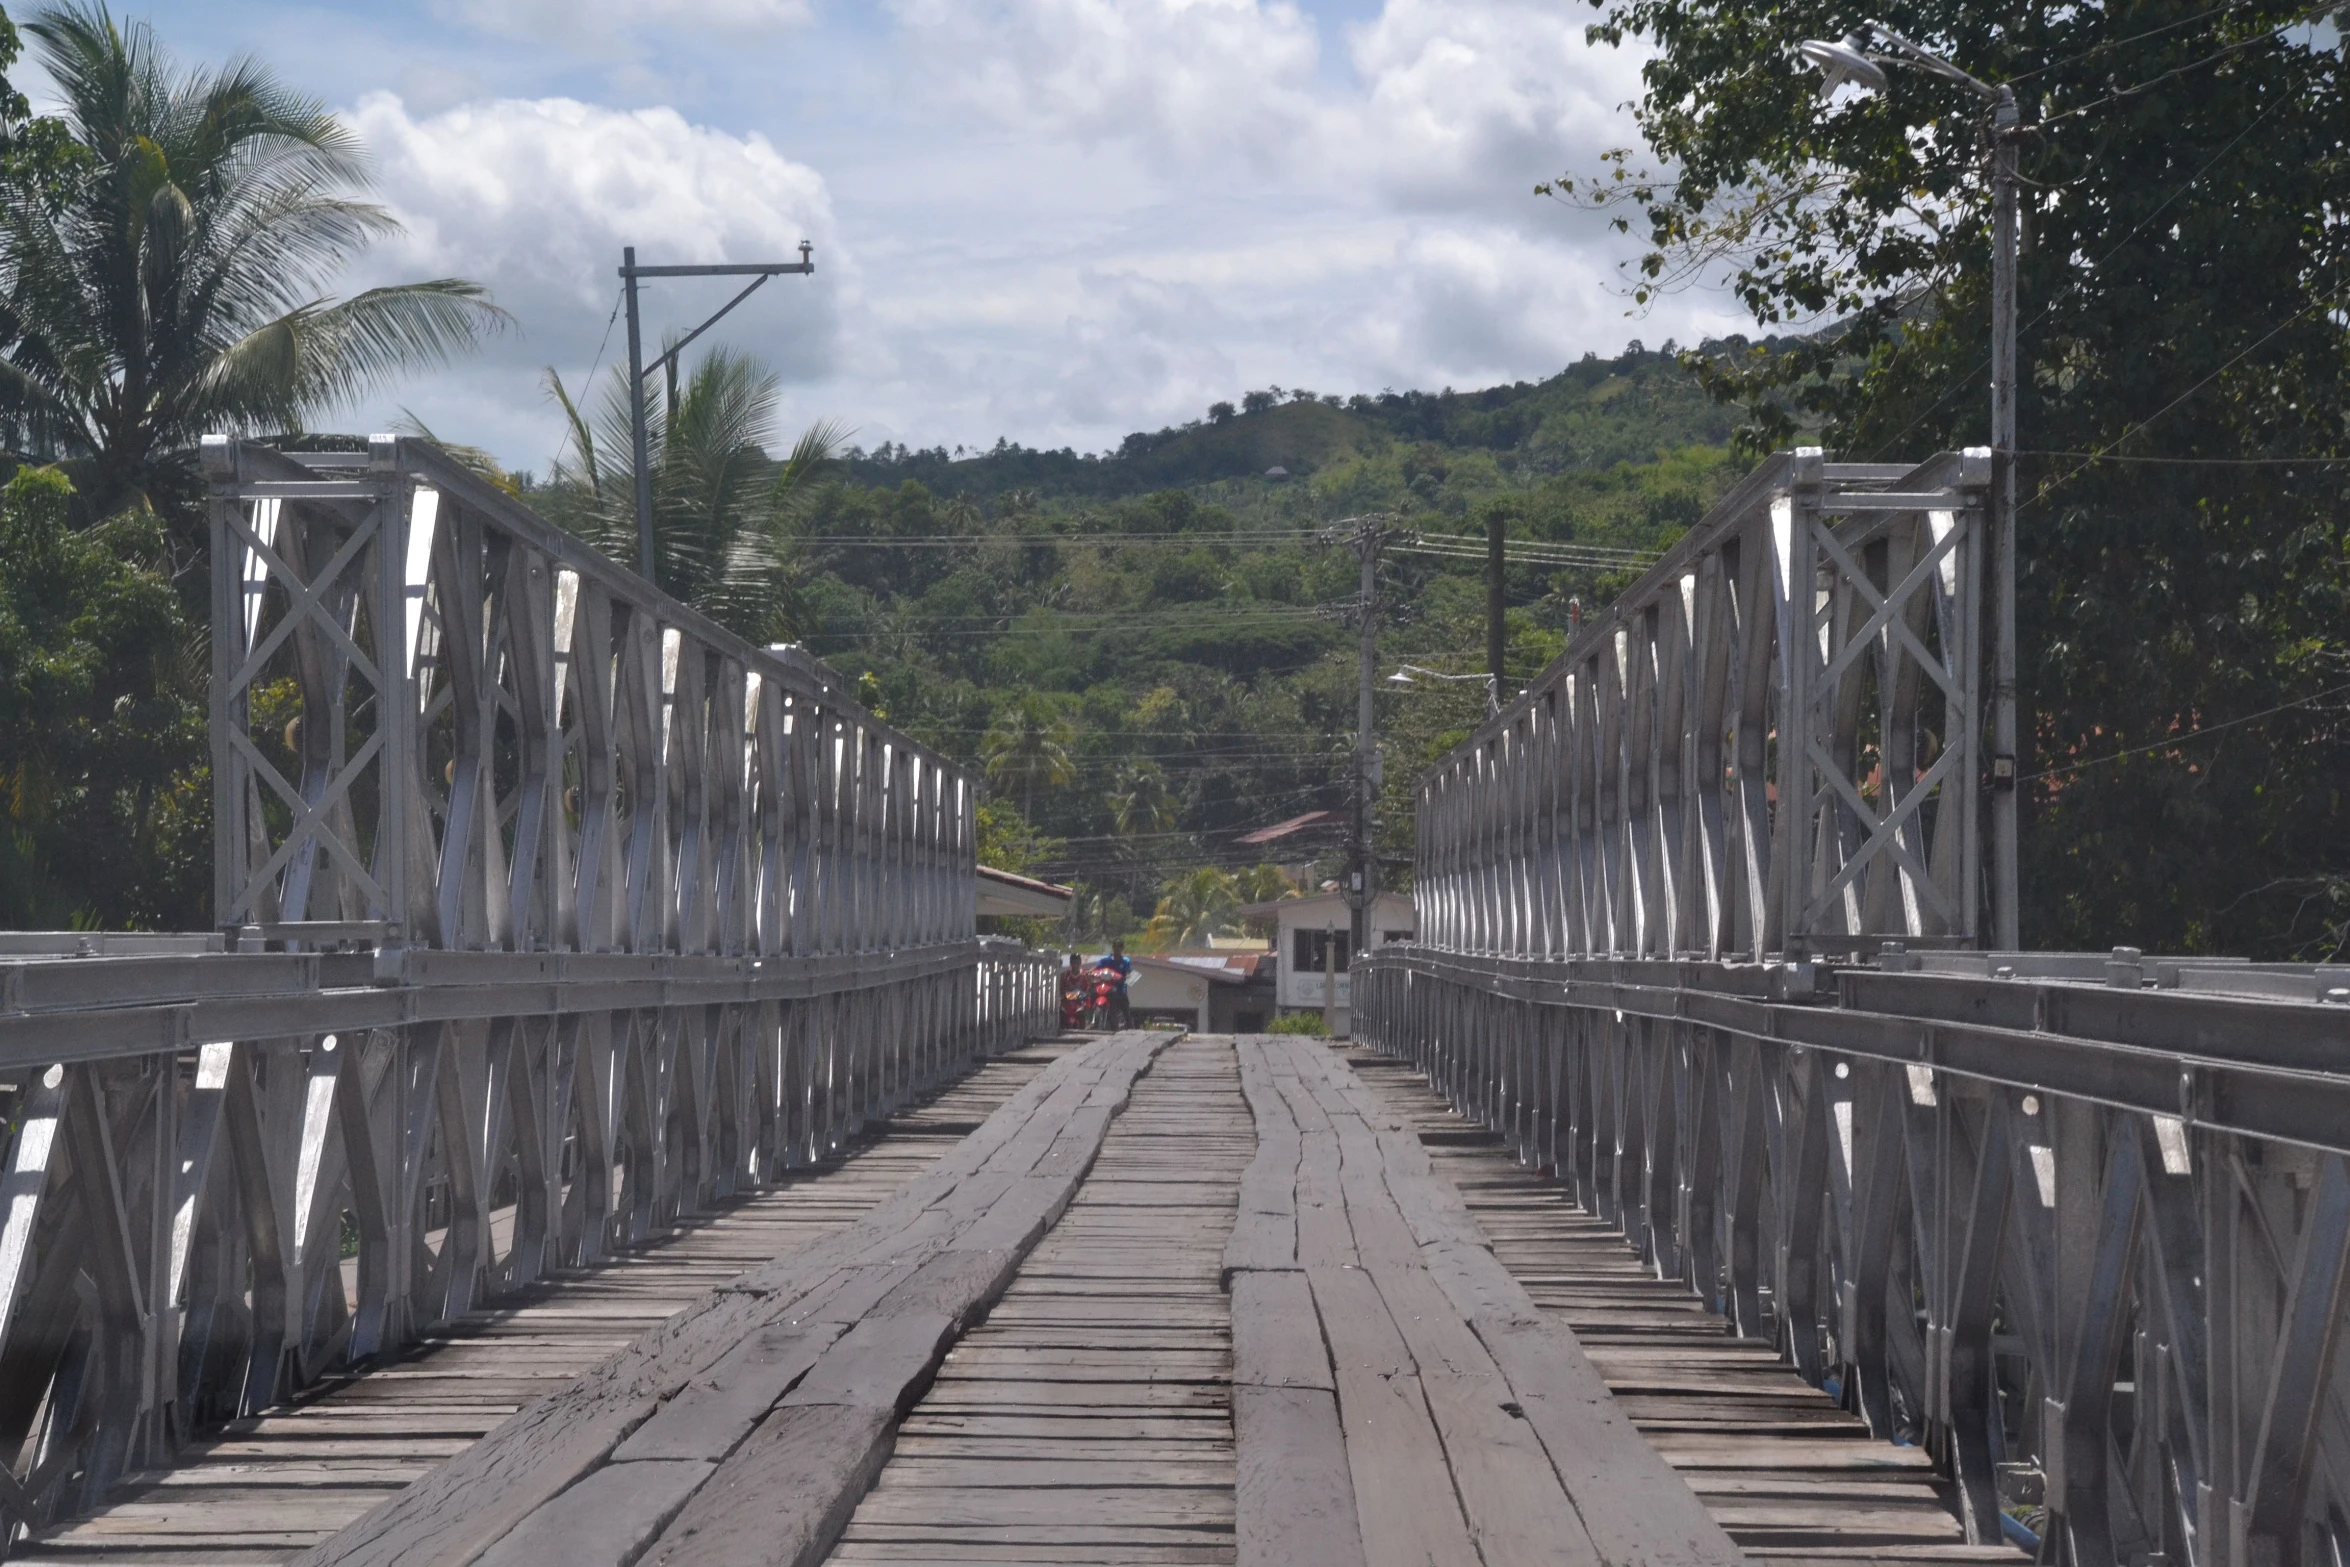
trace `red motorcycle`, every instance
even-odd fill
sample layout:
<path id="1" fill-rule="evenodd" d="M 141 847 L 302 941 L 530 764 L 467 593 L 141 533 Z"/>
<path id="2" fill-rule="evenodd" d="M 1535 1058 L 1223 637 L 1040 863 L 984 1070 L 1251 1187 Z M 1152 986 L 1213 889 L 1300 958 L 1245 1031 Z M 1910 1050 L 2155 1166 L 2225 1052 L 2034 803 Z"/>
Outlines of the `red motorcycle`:
<path id="1" fill-rule="evenodd" d="M 1105 1031 L 1113 1028 L 1117 1008 L 1120 976 L 1114 968 L 1098 967 L 1091 974 L 1091 1004 L 1088 1010 L 1087 1027 Z"/>
<path id="2" fill-rule="evenodd" d="M 1073 1030 L 1082 1025 L 1087 1009 L 1087 987 L 1081 974 L 1073 977 L 1065 975 L 1061 997 L 1063 1026 L 1065 1030 Z"/>

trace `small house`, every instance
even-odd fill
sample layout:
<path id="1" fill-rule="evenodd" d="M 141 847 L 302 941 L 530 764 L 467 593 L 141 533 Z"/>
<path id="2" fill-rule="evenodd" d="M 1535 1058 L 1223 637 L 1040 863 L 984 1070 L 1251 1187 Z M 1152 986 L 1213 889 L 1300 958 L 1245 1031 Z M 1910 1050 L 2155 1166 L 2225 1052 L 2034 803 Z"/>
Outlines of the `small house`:
<path id="1" fill-rule="evenodd" d="M 1331 1031 L 1338 1037 L 1350 1036 L 1349 970 L 1351 954 L 1352 911 L 1342 893 L 1327 893 L 1246 906 L 1239 911 L 1244 918 L 1274 923 L 1275 1001 L 1281 1013 L 1329 1011 Z M 1413 939 L 1416 927 L 1413 903 L 1407 895 L 1389 892 L 1374 897 L 1369 924 L 1369 941 L 1380 944 Z"/>
<path id="2" fill-rule="evenodd" d="M 1132 955 L 1135 969 L 1128 983 L 1129 1006 L 1136 1022 L 1174 1021 L 1201 1033 L 1261 1033 L 1273 1014 L 1272 956 L 1261 952 L 1182 951 L 1161 956 Z"/>

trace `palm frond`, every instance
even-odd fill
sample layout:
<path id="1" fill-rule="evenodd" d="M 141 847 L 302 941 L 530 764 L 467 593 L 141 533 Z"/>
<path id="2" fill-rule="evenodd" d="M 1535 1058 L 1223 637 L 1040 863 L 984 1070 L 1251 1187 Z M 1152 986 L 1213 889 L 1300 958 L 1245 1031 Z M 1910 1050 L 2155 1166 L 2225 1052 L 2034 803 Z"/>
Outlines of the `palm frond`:
<path id="1" fill-rule="evenodd" d="M 577 455 L 579 466 L 578 471 L 592 495 L 601 495 L 602 485 L 593 432 L 553 366 L 549 366 L 543 371 L 542 390 L 560 407 L 565 419 L 570 451 Z M 559 455 L 551 465 L 558 482 L 570 472 Z"/>

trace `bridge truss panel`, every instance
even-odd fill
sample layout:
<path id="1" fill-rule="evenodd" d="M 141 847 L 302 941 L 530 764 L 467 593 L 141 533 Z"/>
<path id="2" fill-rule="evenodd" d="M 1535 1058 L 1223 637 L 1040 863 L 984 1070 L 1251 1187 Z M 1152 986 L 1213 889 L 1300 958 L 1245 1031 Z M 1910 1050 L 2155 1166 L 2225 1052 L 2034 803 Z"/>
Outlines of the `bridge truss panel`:
<path id="1" fill-rule="evenodd" d="M 1806 966 L 1492 958 L 1397 945 L 1357 960 L 1356 1037 L 1419 1066 L 1460 1111 L 1501 1132 L 1527 1164 L 1552 1170 L 1583 1207 L 1617 1226 L 1660 1278 L 1682 1281 L 1747 1337 L 1766 1340 L 1886 1438 L 1926 1447 L 1953 1480 L 1970 1541 L 2014 1538 L 2002 1511 L 2045 1505 L 2043 1561 L 2257 1567 L 2340 1561 L 2350 1545 L 2350 1359 L 2339 1352 L 2350 1317 L 2350 1085 L 2340 971 L 2183 965 L 1999 953 L 2002 973 L 1823 971 Z M 2033 976 L 2092 970 L 2106 983 Z"/>
<path id="2" fill-rule="evenodd" d="M 212 712 L 218 915 L 226 936 L 119 958 L 94 937 L 81 955 L 0 963 L 0 1392 L 0 1539 L 86 1509 L 129 1469 L 160 1465 L 201 1429 L 275 1404 L 327 1376 L 399 1352 L 452 1319 L 559 1270 L 587 1265 L 838 1151 L 864 1127 L 975 1062 L 1058 1028 L 1053 958 L 975 935 L 975 785 L 967 775 L 858 707 L 825 666 L 795 649 L 757 649 L 622 571 L 421 441 L 379 437 L 365 453 L 289 455 L 229 440 L 204 443 L 215 557 Z"/>
<path id="3" fill-rule="evenodd" d="M 961 940 L 885 953 L 770 958 L 433 952 L 425 949 L 42 960 L 0 966 L 0 1077 L 15 1126 L 0 1173 L 0 1538 L 87 1510 L 127 1470 L 160 1465 L 204 1428 L 266 1409 L 331 1375 L 397 1354 L 447 1323 L 560 1270 L 589 1266 L 842 1150 L 863 1129 L 978 1060 L 1054 1031 L 1060 1015 L 1054 959 L 999 940 Z"/>
<path id="4" fill-rule="evenodd" d="M 1436 766 L 1419 790 L 1415 897 L 1422 941 L 1454 950 L 1519 955 L 1724 956 L 1872 951 L 1887 936 L 1923 946 L 1972 944 L 1982 924 L 1977 846 L 1982 718 L 1980 655 L 1988 455 L 1971 451 L 1906 470 L 1827 463 L 1807 448 L 1766 461 L 1611 609 L 1596 617 L 1522 696 Z"/>
<path id="5" fill-rule="evenodd" d="M 212 693 L 218 921 L 275 939 L 475 950 L 784 955 L 886 950 L 970 937 L 974 905 L 976 787 L 957 767 L 867 714 L 822 664 L 793 648 L 755 648 L 591 551 L 421 440 L 379 436 L 365 454 L 290 455 L 225 439 L 205 443 L 216 557 Z"/>

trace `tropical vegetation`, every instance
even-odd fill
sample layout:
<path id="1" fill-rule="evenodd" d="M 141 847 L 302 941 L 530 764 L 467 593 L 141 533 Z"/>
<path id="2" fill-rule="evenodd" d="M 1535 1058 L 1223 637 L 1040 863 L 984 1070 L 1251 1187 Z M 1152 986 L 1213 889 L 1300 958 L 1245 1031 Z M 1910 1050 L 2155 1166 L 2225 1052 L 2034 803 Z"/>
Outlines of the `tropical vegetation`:
<path id="1" fill-rule="evenodd" d="M 1600 0 L 1595 36 L 1646 52 L 1638 124 L 1648 146 L 1556 182 L 1556 194 L 1606 211 L 1649 245 L 1630 282 L 1639 295 L 1723 282 L 1780 341 L 1692 355 L 1691 368 L 1744 410 L 1743 443 L 1768 446 L 1808 422 L 1834 453 L 1865 460 L 1985 440 L 1990 311 L 1985 110 L 1960 84 L 1895 66 L 1889 91 L 1813 99 L 1819 80 L 1786 56 L 1801 37 L 1836 37 L 1870 14 L 1989 82 L 2012 83 L 2023 111 L 2019 510 L 2026 944 L 2339 956 L 2350 933 L 2350 501 L 2341 480 L 2350 442 L 2350 107 L 2340 13 L 2290 0 L 2136 0 L 2123 6 L 1945 0 L 1860 13 L 1827 0 Z"/>
<path id="2" fill-rule="evenodd" d="M 210 922 L 204 689 L 209 571 L 195 457 L 202 434 L 293 432 L 403 372 L 440 364 L 504 323 L 477 285 L 453 278 L 382 287 L 337 300 L 326 291 L 351 256 L 398 229 L 389 212 L 367 201 L 364 150 L 338 118 L 249 59 L 216 69 L 179 64 L 144 23 L 120 21 L 94 0 L 36 7 L 26 24 L 59 99 L 57 115 L 35 119 L 23 94 L 0 79 L 0 430 L 15 473 L 0 504 L 0 699 L 7 730 L 0 743 L 0 922 L 201 928 Z M 22 37 L 0 16 L 0 72 L 19 58 Z"/>
<path id="3" fill-rule="evenodd" d="M 1077 884 L 1073 934 L 1189 945 L 1245 927 L 1240 908 L 1318 886 L 1336 872 L 1354 732 L 1353 558 L 1322 533 L 1335 519 L 1386 512 L 1426 542 L 1383 559 L 1381 657 L 1468 675 L 1484 667 L 1486 597 L 1475 546 L 1494 525 L 1522 549 L 1506 570 L 1505 677 L 1521 682 L 1561 649 L 1578 605 L 1602 602 L 1700 516 L 1756 451 L 1801 435 L 1846 458 L 1886 459 L 1983 439 L 1988 288 L 1981 110 L 1952 83 L 1900 71 L 1887 93 L 1829 96 L 1776 46 L 1853 25 L 1824 0 L 1597 0 L 1595 36 L 1643 50 L 1642 150 L 1571 171 L 1545 188 L 1648 242 L 1625 285 L 1635 310 L 1676 288 L 1725 284 L 1765 336 L 1588 357 L 1543 380 L 1462 392 L 1248 389 L 1110 450 L 854 448 L 829 424 L 783 444 L 773 374 L 725 348 L 702 353 L 654 400 L 649 457 L 659 583 L 753 640 L 797 640 L 844 671 L 873 710 L 986 776 L 979 840 L 987 862 Z M 2137 0 L 2126 8 L 1943 0 L 1884 18 L 1983 77 L 2015 83 L 2025 110 L 2021 493 L 2026 941 L 2334 957 L 2350 945 L 2350 343 L 2350 114 L 2338 20 L 2282 1 Z M 192 444 L 210 428 L 310 443 L 354 394 L 461 353 L 504 321 L 475 285 L 449 278 L 331 297 L 338 269 L 391 230 L 347 126 L 254 62 L 194 68 L 90 0 L 35 10 L 25 27 L 59 89 L 50 118 L 0 81 L 0 430 L 13 473 L 0 503 L 0 921 L 205 925 L 203 686 L 207 567 Z M 636 560 L 635 473 L 619 381 L 573 389 L 547 377 L 567 440 L 543 474 L 483 471 L 619 560 Z M 1475 681 L 1382 689 L 1374 845 L 1391 886 L 1409 876 L 1411 780 L 1483 711 Z M 1561 569 L 1522 552 L 1546 543 L 1617 563 Z M 21 41 L 0 18 L 0 72 Z"/>

